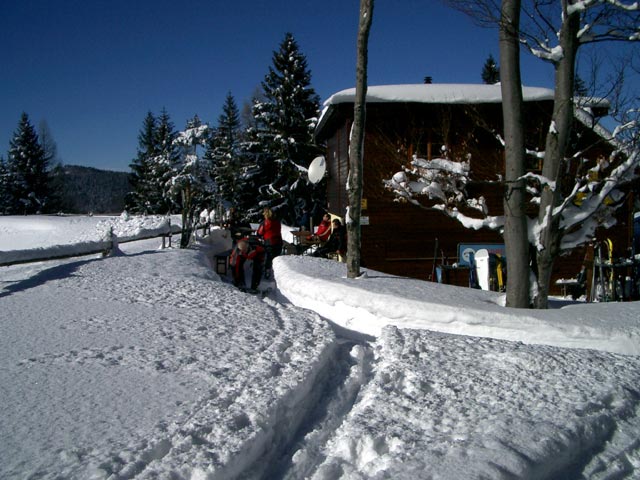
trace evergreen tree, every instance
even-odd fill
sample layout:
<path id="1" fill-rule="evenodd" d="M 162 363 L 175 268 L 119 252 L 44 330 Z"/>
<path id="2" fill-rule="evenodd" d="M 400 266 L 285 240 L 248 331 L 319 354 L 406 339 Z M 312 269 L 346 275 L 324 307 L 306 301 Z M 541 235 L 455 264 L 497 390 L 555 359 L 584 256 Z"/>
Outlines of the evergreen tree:
<path id="1" fill-rule="evenodd" d="M 172 176 L 172 168 L 177 159 L 177 149 L 173 142 L 176 136 L 175 130 L 168 114 L 164 108 L 159 117 L 148 111 L 137 139 L 139 143 L 137 156 L 130 165 L 132 190 L 127 196 L 126 208 L 132 212 L 144 214 L 167 214 L 172 212 L 175 208 L 170 192 L 170 186 L 169 181 Z"/>
<path id="2" fill-rule="evenodd" d="M 4 158 L 0 155 L 0 214 L 5 214 L 9 213 L 11 204 L 11 198 L 9 188 L 10 183 L 9 183 L 7 166 Z"/>
<path id="3" fill-rule="evenodd" d="M 45 158 L 50 168 L 54 168 L 55 164 L 59 163 L 58 157 L 57 144 L 54 139 L 48 124 L 44 119 L 39 124 L 38 133 L 40 145 L 41 145 L 45 155 Z"/>
<path id="4" fill-rule="evenodd" d="M 49 209 L 50 196 L 50 182 L 48 164 L 45 153 L 39 141 L 38 136 L 26 113 L 23 113 L 16 131 L 11 141 L 6 164 L 6 171 L 10 197 L 8 213 L 17 214 L 28 214 L 45 212 Z"/>
<path id="5" fill-rule="evenodd" d="M 483 83 L 492 85 L 500 82 L 500 70 L 496 63 L 495 59 L 493 57 L 491 53 L 484 64 L 481 76 L 483 81 Z"/>
<path id="6" fill-rule="evenodd" d="M 50 211 L 54 212 L 75 213 L 70 210 L 70 206 L 66 200 L 67 196 L 67 185 L 64 167 L 61 162 L 55 162 L 50 170 L 51 188 L 52 194 L 51 207 Z"/>
<path id="7" fill-rule="evenodd" d="M 319 107 L 319 99 L 311 85 L 311 76 L 305 56 L 301 53 L 292 33 L 287 33 L 278 50 L 273 53 L 272 64 L 262 84 L 264 99 L 254 101 L 253 110 L 255 125 L 248 130 L 248 152 L 252 159 L 255 172 L 263 179 L 258 190 L 259 206 L 271 206 L 285 222 L 293 222 L 296 215 L 295 210 L 300 201 L 309 201 L 312 194 L 312 189 L 307 181 L 305 171 L 314 157 L 320 152 L 313 142 L 313 132 L 316 124 Z"/>
<path id="8" fill-rule="evenodd" d="M 211 163 L 212 174 L 215 184 L 215 196 L 214 201 L 218 210 L 224 209 L 224 205 L 237 205 L 238 197 L 239 176 L 241 172 L 242 163 L 240 147 L 241 135 L 240 115 L 234 97 L 228 92 L 222 112 L 218 119 L 218 127 L 210 138 L 205 156 Z"/>
<path id="9" fill-rule="evenodd" d="M 156 134 L 156 142 L 158 154 L 155 158 L 152 167 L 153 191 L 155 195 L 153 201 L 154 209 L 154 213 L 167 214 L 176 211 L 179 207 L 172 198 L 171 189 L 172 168 L 178 162 L 178 153 L 174 141 L 177 135 L 175 128 L 166 109 L 163 108 L 158 119 L 158 126 Z"/>
<path id="10" fill-rule="evenodd" d="M 151 213 L 151 203 L 152 185 L 151 180 L 153 159 L 157 157 L 158 153 L 157 142 L 157 121 L 153 113 L 149 111 L 144 119 L 142 127 L 138 135 L 138 146 L 137 155 L 130 165 L 131 171 L 131 176 L 132 192 L 127 196 L 126 208 L 132 212 L 144 214 Z"/>
<path id="11" fill-rule="evenodd" d="M 62 209 L 61 200 L 61 196 L 64 186 L 61 180 L 59 173 L 61 169 L 61 163 L 58 157 L 57 143 L 55 141 L 47 122 L 43 119 L 39 124 L 38 131 L 39 141 L 44 152 L 45 158 L 49 171 L 49 183 L 50 198 L 48 211 L 59 211 Z"/>

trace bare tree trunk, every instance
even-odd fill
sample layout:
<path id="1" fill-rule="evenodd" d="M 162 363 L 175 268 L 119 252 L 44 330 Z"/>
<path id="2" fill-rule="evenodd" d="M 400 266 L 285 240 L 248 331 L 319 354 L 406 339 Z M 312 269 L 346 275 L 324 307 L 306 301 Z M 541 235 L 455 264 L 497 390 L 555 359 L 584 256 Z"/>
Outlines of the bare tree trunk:
<path id="1" fill-rule="evenodd" d="M 522 112 L 523 97 L 520 71 L 519 38 L 521 0 L 503 0 L 501 8 L 500 36 L 499 38 L 501 66 L 500 73 L 505 145 L 505 196 L 503 201 L 505 216 L 504 236 L 506 252 L 508 277 L 506 299 L 506 307 L 528 308 L 530 304 L 529 297 L 529 253 L 527 227 L 527 218 L 525 210 L 525 187 L 523 177 L 525 170 L 524 130 Z"/>
<path id="2" fill-rule="evenodd" d="M 361 215 L 363 156 L 366 106 L 368 43 L 369 33 L 372 21 L 374 0 L 361 0 L 360 5 L 359 24 L 357 44 L 356 93 L 354 104 L 354 120 L 352 128 L 350 143 L 349 174 L 348 181 L 349 217 L 347 224 L 348 240 L 347 263 L 347 278 L 355 278 L 360 275 Z"/>
<path id="3" fill-rule="evenodd" d="M 542 193 L 538 221 L 540 232 L 540 243 L 537 247 L 538 281 L 538 295 L 535 302 L 536 308 L 547 308 L 553 264 L 558 255 L 561 236 L 559 229 L 560 217 L 554 214 L 555 207 L 559 205 L 562 199 L 563 175 L 561 169 L 564 162 L 574 116 L 573 99 L 575 64 L 578 46 L 577 36 L 580 25 L 579 13 L 567 14 L 568 0 L 562 0 L 564 20 L 560 34 L 560 45 L 564 55 L 555 65 L 555 96 L 551 124 L 547 135 L 542 176 L 556 183 L 554 188 L 545 185 Z"/>

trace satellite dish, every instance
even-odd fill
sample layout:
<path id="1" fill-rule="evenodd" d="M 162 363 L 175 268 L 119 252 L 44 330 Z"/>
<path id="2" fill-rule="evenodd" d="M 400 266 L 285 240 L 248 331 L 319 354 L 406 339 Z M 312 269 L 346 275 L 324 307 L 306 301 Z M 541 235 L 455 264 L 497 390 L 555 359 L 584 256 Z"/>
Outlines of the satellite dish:
<path id="1" fill-rule="evenodd" d="M 311 163 L 308 170 L 308 178 L 311 183 L 315 184 L 321 181 L 326 171 L 326 164 L 324 156 L 317 156 Z"/>

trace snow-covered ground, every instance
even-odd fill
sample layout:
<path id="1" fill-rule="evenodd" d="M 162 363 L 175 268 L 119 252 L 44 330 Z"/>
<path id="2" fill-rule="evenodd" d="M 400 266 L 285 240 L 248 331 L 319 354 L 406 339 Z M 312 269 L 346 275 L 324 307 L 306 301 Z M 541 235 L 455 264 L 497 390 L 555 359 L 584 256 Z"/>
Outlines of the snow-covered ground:
<path id="1" fill-rule="evenodd" d="M 346 280 L 345 264 L 309 257 L 283 256 L 275 260 L 273 289 L 266 298 L 239 292 L 211 269 L 212 254 L 230 247 L 225 231 L 216 230 L 192 249 L 159 249 L 160 239 L 121 244 L 115 254 L 0 267 L 0 407 L 0 478 L 147 479 L 311 478 L 317 480 L 387 478 L 400 479 L 541 478 L 610 479 L 640 477 L 640 303 L 563 305 L 545 312 L 505 309 L 501 295 L 396 277 L 371 271 L 358 280 Z M 51 249 L 93 241 L 97 218 L 71 217 L 0 217 L 0 263 L 10 261 L 27 248 Z M 118 218 L 122 233 L 140 222 L 137 218 Z"/>

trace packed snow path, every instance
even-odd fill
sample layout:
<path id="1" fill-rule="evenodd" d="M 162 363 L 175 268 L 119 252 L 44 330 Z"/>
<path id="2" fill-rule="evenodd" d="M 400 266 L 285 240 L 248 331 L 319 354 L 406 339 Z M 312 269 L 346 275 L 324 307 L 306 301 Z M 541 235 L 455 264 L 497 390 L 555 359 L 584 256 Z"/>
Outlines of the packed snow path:
<path id="1" fill-rule="evenodd" d="M 199 261 L 194 251 L 171 251 L 68 263 L 21 282 L 9 282 L 2 294 L 2 338 L 3 366 L 1 373 L 3 420 L 0 427 L 0 478 L 21 478 L 195 478 L 206 473 L 208 478 L 234 478 L 247 473 L 259 479 L 303 422 L 320 376 L 334 356 L 335 338 L 328 324 L 311 312 L 261 301 L 222 282 Z M 164 257 L 150 267 L 150 255 Z"/>
<path id="2" fill-rule="evenodd" d="M 263 301 L 221 282 L 194 250 L 173 250 L 70 263 L 20 277 L 21 268 L 2 270 L 0 349 L 3 353 L 0 382 L 3 419 L 1 423 L 0 478 L 41 478 L 310 479 L 429 478 L 636 478 L 640 467 L 640 357 L 606 352 L 612 347 L 626 348 L 637 335 L 637 305 L 601 306 L 593 310 L 571 308 L 534 321 L 554 328 L 550 332 L 527 332 L 533 318 L 499 310 L 491 297 L 470 291 L 477 316 L 469 315 L 464 299 L 440 286 L 379 275 L 365 279 L 346 291 L 343 266 L 311 258 L 283 257 L 273 267 L 279 290 Z M 310 299 L 323 316 L 353 329 L 371 320 L 378 336 L 368 345 L 339 340 L 327 321 L 311 311 Z M 503 331 L 531 342 L 465 336 L 465 323 L 477 334 Z M 382 322 L 410 320 L 412 310 L 422 329 L 384 327 Z M 604 350 L 552 347 L 540 341 L 604 346 Z M 445 308 L 456 315 L 439 326 L 436 313 Z M 273 301 L 278 293 L 299 306 Z M 607 318 L 605 323 L 588 316 L 592 310 Z M 617 343 L 601 333 L 605 327 L 619 339 Z M 454 327 L 459 335 L 430 331 Z M 371 301 L 385 287 L 383 301 Z"/>

